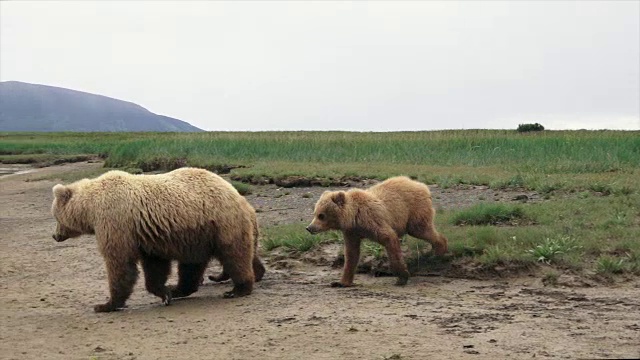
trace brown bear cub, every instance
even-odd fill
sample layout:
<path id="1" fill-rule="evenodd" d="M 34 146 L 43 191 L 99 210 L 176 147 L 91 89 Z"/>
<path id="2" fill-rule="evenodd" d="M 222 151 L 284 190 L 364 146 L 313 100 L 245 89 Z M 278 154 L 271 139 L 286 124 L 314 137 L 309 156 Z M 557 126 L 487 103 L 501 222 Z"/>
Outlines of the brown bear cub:
<path id="1" fill-rule="evenodd" d="M 53 237 L 58 242 L 85 234 L 95 234 L 98 248 L 106 263 L 110 294 L 109 302 L 94 306 L 95 312 L 110 312 L 124 307 L 138 277 L 137 262 L 141 263 L 144 273 L 146 289 L 160 298 L 168 306 L 173 298 L 184 297 L 197 291 L 206 268 L 212 257 L 222 262 L 224 274 L 232 279 L 234 286 L 232 290 L 225 293 L 224 297 L 237 297 L 251 294 L 255 280 L 261 278 L 264 273 L 264 267 L 256 252 L 257 221 L 254 208 L 229 183 L 217 175 L 203 169 L 183 168 L 165 174 L 153 175 L 133 175 L 120 171 L 110 171 L 94 179 L 84 179 L 66 186 L 58 185 L 53 187 L 52 213 L 57 221 L 57 229 Z M 172 260 L 178 260 L 178 284 L 169 288 L 165 284 L 170 273 Z"/>
<path id="2" fill-rule="evenodd" d="M 306 229 L 313 234 L 330 230 L 342 230 L 344 237 L 344 246 L 345 263 L 341 281 L 332 283 L 332 287 L 348 287 L 353 285 L 354 276 L 359 259 L 361 240 L 365 238 L 375 241 L 384 246 L 387 252 L 391 269 L 398 278 L 396 285 L 405 285 L 410 277 L 401 252 L 400 237 L 406 234 L 428 241 L 433 247 L 435 254 L 442 255 L 447 252 L 447 238 L 436 231 L 434 224 L 435 210 L 432 205 L 431 194 L 426 185 L 405 177 L 393 177 L 366 190 L 354 189 L 347 191 L 325 191 L 315 205 L 314 219 Z"/>

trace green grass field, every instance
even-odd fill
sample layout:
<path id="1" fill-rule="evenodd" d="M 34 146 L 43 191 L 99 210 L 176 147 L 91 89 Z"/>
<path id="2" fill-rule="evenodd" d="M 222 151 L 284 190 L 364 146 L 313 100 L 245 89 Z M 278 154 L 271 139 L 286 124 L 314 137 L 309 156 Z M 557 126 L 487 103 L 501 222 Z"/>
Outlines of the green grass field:
<path id="1" fill-rule="evenodd" d="M 106 167 L 149 171 L 168 170 L 185 165 L 203 167 L 215 170 L 230 169 L 233 179 L 242 180 L 264 177 L 275 179 L 294 175 L 324 179 L 354 177 L 383 179 L 395 175 L 410 175 L 421 181 L 447 188 L 464 184 L 487 185 L 496 189 L 514 188 L 536 190 L 549 200 L 542 203 L 511 206 L 480 205 L 476 207 L 440 212 L 437 219 L 439 229 L 449 237 L 453 258 L 472 258 L 479 266 L 494 267 L 503 264 L 520 264 L 525 267 L 543 264 L 570 271 L 584 271 L 602 275 L 640 274 L 640 131 L 548 131 L 524 134 L 505 130 L 466 130 L 458 131 L 372 133 L 327 132 L 220 132 L 185 134 L 169 133 L 0 133 L 0 162 L 52 163 L 96 156 L 104 158 Z M 308 236 L 302 226 L 288 226 L 264 229 L 264 249 L 282 248 L 304 251 L 325 242 L 338 241 L 339 236 Z M 362 252 L 382 256 L 384 252 L 375 245 L 367 245 Z M 423 245 L 409 238 L 405 246 L 418 249 Z"/>
<path id="2" fill-rule="evenodd" d="M 163 133 L 0 133 L 0 161 L 7 162 L 26 156 L 72 156 L 92 154 L 105 158 L 107 167 L 139 168 L 146 171 L 167 170 L 186 165 L 202 167 L 217 170 L 238 166 L 233 172 L 238 178 L 277 177 L 292 175 L 326 178 L 353 176 L 384 178 L 398 174 L 411 175 L 422 181 L 447 187 L 459 184 L 474 184 L 489 185 L 496 188 L 521 186 L 546 192 L 558 189 L 587 189 L 591 186 L 602 186 L 612 191 L 623 191 L 634 186 L 639 175 L 640 161 L 640 131 L 549 131 L 525 134 L 504 130 L 461 130 L 455 131 L 377 133 L 324 132 L 218 132 L 187 134 Z"/>

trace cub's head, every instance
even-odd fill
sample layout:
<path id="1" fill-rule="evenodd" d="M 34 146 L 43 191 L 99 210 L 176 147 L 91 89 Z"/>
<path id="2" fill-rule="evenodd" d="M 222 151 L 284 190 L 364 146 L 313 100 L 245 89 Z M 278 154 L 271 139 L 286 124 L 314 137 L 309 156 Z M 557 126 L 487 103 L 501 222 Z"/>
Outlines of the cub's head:
<path id="1" fill-rule="evenodd" d="M 340 230 L 345 216 L 345 205 L 347 201 L 347 194 L 343 191 L 325 191 L 315 205 L 314 214 L 314 219 L 306 228 L 310 233 L 314 234 L 331 230 Z"/>
<path id="2" fill-rule="evenodd" d="M 74 190 L 70 187 L 58 184 L 53 187 L 53 192 L 54 198 L 52 206 L 52 214 L 57 222 L 56 230 L 53 235 L 53 239 L 59 242 L 82 235 L 83 232 L 80 228 L 78 219 L 72 218 L 75 216 L 83 216 L 84 214 L 74 212 L 72 208 L 72 203 L 74 195 Z"/>

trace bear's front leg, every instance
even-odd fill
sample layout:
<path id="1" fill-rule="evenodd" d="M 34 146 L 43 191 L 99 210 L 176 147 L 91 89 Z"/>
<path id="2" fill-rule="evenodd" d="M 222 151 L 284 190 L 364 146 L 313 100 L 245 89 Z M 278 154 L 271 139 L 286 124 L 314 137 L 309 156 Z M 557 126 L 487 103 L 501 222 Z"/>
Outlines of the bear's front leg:
<path id="1" fill-rule="evenodd" d="M 345 262 L 341 279 L 339 282 L 332 282 L 331 287 L 348 287 L 353 286 L 353 282 L 360 255 L 361 239 L 355 235 L 344 233 L 344 250 Z"/>
<path id="2" fill-rule="evenodd" d="M 110 300 L 106 303 L 93 306 L 95 312 L 108 312 L 115 311 L 125 306 L 125 303 L 131 294 L 138 276 L 138 271 L 135 259 L 109 258 L 105 257 L 110 293 Z"/>

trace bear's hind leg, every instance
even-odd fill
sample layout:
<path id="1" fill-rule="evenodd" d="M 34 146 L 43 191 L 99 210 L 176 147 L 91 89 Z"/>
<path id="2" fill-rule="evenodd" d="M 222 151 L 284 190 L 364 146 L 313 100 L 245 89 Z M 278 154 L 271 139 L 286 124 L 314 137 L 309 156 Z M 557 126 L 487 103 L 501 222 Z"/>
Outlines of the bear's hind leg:
<path id="1" fill-rule="evenodd" d="M 230 279 L 230 276 L 223 270 L 223 272 L 218 275 L 209 275 L 208 277 L 211 281 L 218 282 L 222 282 Z"/>
<path id="2" fill-rule="evenodd" d="M 171 261 L 169 260 L 147 255 L 143 255 L 142 260 L 142 265 L 145 278 L 145 288 L 151 293 L 161 298 L 164 305 L 170 305 L 172 297 L 171 292 L 165 285 L 171 270 Z"/>
<path id="3" fill-rule="evenodd" d="M 419 238 L 428 242 L 432 245 L 433 250 L 436 255 L 441 256 L 447 252 L 448 248 L 448 242 L 447 238 L 443 235 L 437 232 L 433 223 L 433 222 L 423 221 L 410 228 L 409 235 Z"/>
<path id="4" fill-rule="evenodd" d="M 192 264 L 184 263 L 180 263 L 178 267 L 178 274 L 179 276 L 178 283 L 175 287 L 171 287 L 171 297 L 176 298 L 185 297 L 197 291 L 202 279 L 207 266 L 208 262 L 203 263 L 198 263 Z"/>
<path id="5" fill-rule="evenodd" d="M 252 263 L 255 278 L 255 282 L 261 281 L 266 271 L 265 267 L 260 258 L 256 255 L 254 255 Z M 223 269 L 222 273 L 218 275 L 211 275 L 207 277 L 212 281 L 218 282 L 222 282 L 230 279 L 230 275 Z"/>
<path id="6" fill-rule="evenodd" d="M 396 285 L 405 285 L 409 278 L 409 273 L 406 265 L 404 261 L 400 244 L 400 240 L 392 230 L 385 235 L 380 237 L 378 240 L 385 248 L 388 255 L 391 270 L 398 277 Z"/>
<path id="7" fill-rule="evenodd" d="M 131 294 L 138 276 L 138 271 L 135 259 L 105 259 L 106 261 L 107 272 L 110 292 L 110 298 L 108 302 L 104 304 L 94 305 L 94 312 L 108 312 L 115 311 L 125 306 L 125 303 Z"/>
<path id="8" fill-rule="evenodd" d="M 234 286 L 232 290 L 224 293 L 222 297 L 229 298 L 240 297 L 248 295 L 252 292 L 255 279 L 252 263 L 251 261 L 242 261 L 242 259 L 229 259 L 225 258 L 224 264 L 223 264 L 225 271 L 229 275 L 233 282 Z"/>
<path id="9" fill-rule="evenodd" d="M 254 254 L 253 261 L 252 266 L 253 264 L 253 270 L 255 278 L 255 282 L 260 282 L 262 279 L 266 271 L 265 267 L 261 260 L 257 254 Z"/>

